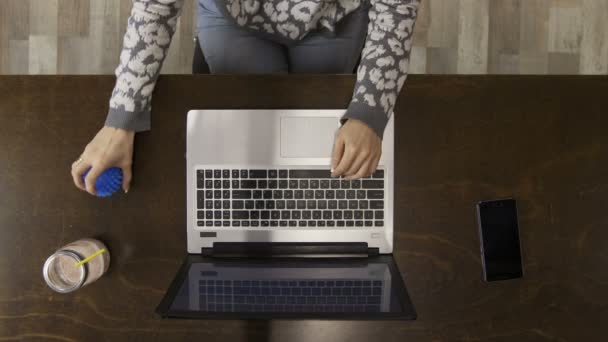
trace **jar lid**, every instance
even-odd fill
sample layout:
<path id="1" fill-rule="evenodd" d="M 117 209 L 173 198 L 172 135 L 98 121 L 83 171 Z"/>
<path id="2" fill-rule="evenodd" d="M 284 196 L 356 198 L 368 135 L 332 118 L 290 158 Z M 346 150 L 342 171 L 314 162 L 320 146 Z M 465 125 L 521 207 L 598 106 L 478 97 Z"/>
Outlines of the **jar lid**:
<path id="1" fill-rule="evenodd" d="M 88 270 L 87 263 L 74 268 L 78 270 L 78 279 L 75 283 L 71 284 L 60 274 L 62 270 L 57 270 L 56 265 L 59 257 L 66 257 L 72 259 L 76 264 L 84 259 L 79 253 L 71 250 L 64 249 L 56 252 L 47 259 L 43 267 L 43 274 L 46 284 L 55 291 L 61 293 L 68 293 L 76 290 L 84 284 L 87 278 Z"/>

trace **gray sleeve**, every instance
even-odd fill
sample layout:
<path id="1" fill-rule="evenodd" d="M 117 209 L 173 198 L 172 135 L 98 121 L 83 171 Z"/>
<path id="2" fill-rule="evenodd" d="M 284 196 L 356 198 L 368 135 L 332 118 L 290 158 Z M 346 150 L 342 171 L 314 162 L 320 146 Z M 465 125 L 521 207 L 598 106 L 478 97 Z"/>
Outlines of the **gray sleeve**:
<path id="1" fill-rule="evenodd" d="M 368 32 L 357 74 L 357 79 L 351 101 L 346 112 L 341 119 L 342 124 L 348 119 L 357 119 L 362 121 L 372 128 L 381 139 L 385 128 L 392 112 L 398 95 L 406 79 L 408 71 L 412 37 L 419 4 L 421 0 L 371 0 L 371 6 L 369 10 L 369 19 Z"/>
<path id="2" fill-rule="evenodd" d="M 119 65 L 115 71 L 117 79 L 110 101 L 109 110 L 105 125 L 135 131 L 150 130 L 150 122 L 151 100 L 153 90 L 172 38 L 183 4 L 183 0 L 134 0 L 125 35 Z"/>

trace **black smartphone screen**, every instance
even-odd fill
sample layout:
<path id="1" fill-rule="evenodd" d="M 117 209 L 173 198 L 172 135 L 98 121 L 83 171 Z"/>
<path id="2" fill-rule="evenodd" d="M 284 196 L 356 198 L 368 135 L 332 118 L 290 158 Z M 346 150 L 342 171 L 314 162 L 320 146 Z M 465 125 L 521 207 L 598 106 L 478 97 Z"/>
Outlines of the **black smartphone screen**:
<path id="1" fill-rule="evenodd" d="M 481 202 L 477 205 L 480 230 L 482 261 L 485 280 L 490 281 L 518 278 L 523 276 L 518 224 L 516 202 L 512 199 Z"/>

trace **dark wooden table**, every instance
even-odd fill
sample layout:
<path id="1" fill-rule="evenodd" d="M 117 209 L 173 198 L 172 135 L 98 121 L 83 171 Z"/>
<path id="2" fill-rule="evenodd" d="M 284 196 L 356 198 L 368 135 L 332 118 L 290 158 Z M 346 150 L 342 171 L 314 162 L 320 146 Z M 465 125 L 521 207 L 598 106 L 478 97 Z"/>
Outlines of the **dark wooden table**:
<path id="1" fill-rule="evenodd" d="M 75 189 L 69 174 L 70 164 L 102 125 L 114 79 L 109 76 L 0 76 L 0 341 L 26 340 L 63 341 L 215 341 L 432 341 L 605 341 L 608 317 L 608 77 L 476 76 L 411 76 L 396 106 L 396 258 L 420 317 L 414 322 L 284 321 L 264 322 L 159 320 L 152 314 L 185 255 L 185 113 L 192 108 L 345 108 L 353 90 L 354 76 L 206 76 L 163 76 L 158 83 L 153 104 L 153 131 L 136 135 L 133 185 L 129 194 L 100 200 Z M 518 200 L 525 271 L 524 279 L 487 284 L 482 281 L 475 209 L 476 201 L 510 196 Z M 84 237 L 97 237 L 107 242 L 113 255 L 109 274 L 93 285 L 69 295 L 56 294 L 45 286 L 41 272 L 44 259 L 63 244 Z"/>

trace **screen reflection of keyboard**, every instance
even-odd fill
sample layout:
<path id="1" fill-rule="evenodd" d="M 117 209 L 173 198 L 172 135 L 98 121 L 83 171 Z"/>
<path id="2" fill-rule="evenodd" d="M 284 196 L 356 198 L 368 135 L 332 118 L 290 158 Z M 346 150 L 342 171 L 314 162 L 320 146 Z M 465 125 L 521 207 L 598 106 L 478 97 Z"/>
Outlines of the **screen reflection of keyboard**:
<path id="1" fill-rule="evenodd" d="M 227 312 L 380 312 L 383 281 L 377 280 L 286 280 L 276 281 L 254 280 L 209 280 L 199 280 L 199 301 L 200 309 L 204 311 Z"/>

